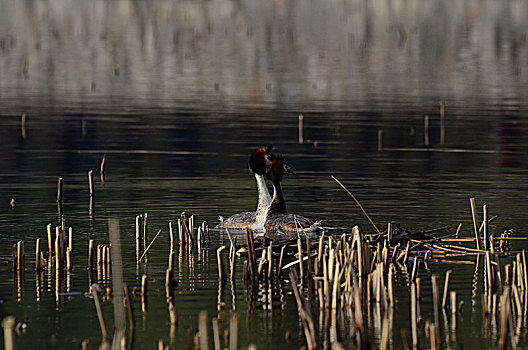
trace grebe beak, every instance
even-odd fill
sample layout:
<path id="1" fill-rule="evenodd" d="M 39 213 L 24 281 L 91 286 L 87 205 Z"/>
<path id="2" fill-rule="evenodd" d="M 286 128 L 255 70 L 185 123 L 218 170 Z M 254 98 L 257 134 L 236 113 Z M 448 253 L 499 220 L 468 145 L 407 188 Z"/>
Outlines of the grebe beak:
<path id="1" fill-rule="evenodd" d="M 286 164 L 284 164 L 284 168 L 288 173 L 292 174 L 296 174 L 290 166 Z"/>

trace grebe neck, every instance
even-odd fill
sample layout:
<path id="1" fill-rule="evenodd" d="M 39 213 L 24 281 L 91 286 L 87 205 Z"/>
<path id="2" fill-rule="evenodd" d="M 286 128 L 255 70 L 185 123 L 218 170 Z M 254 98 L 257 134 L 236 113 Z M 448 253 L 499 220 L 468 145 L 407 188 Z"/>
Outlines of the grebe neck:
<path id="1" fill-rule="evenodd" d="M 257 183 L 258 195 L 257 215 L 260 213 L 265 213 L 269 206 L 272 200 L 269 193 L 265 180 L 264 175 L 256 174 L 255 173 L 255 178 Z"/>
<path id="2" fill-rule="evenodd" d="M 280 181 L 273 181 L 274 193 L 273 198 L 270 205 L 269 212 L 274 213 L 282 214 L 286 214 L 287 212 L 286 205 L 283 194 L 282 187 Z"/>

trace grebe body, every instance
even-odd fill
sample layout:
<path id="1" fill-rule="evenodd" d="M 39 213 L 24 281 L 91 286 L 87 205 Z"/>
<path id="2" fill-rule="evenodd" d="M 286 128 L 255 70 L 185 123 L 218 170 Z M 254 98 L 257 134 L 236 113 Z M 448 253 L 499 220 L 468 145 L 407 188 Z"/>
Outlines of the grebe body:
<path id="1" fill-rule="evenodd" d="M 266 232 L 298 233 L 296 232 L 313 233 L 321 230 L 320 222 L 315 222 L 310 219 L 303 216 L 288 213 L 287 210 L 281 184 L 285 168 L 283 157 L 279 155 L 278 157 L 274 159 L 270 168 L 266 175 L 273 183 L 274 193 L 271 203 L 267 211 L 264 227 Z"/>

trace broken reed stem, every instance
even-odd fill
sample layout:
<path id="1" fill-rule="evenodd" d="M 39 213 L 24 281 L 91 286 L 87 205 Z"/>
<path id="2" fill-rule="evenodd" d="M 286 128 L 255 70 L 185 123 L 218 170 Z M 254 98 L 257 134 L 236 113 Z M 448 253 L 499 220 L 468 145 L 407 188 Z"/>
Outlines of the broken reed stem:
<path id="1" fill-rule="evenodd" d="M 207 312 L 202 310 L 199 314 L 199 340 L 200 350 L 208 350 L 209 342 L 208 344 L 207 323 Z"/>
<path id="2" fill-rule="evenodd" d="M 481 244 L 479 236 L 479 230 L 477 220 L 478 222 L 476 208 L 476 202 L 474 197 L 470 198 L 470 203 L 474 228 L 475 238 L 478 250 L 481 250 Z"/>
<path id="3" fill-rule="evenodd" d="M 100 166 L 100 174 L 104 174 L 106 161 L 106 153 L 105 153 L 102 158 Z"/>
<path id="4" fill-rule="evenodd" d="M 237 350 L 238 348 L 238 321 L 239 317 L 237 313 L 234 313 L 231 318 L 230 324 L 229 345 L 229 350 Z"/>
<path id="5" fill-rule="evenodd" d="M 57 202 L 62 202 L 62 196 L 63 182 L 63 178 L 59 176 L 58 181 L 57 199 Z"/>
<path id="6" fill-rule="evenodd" d="M 68 238 L 68 247 L 73 253 L 73 228 L 71 227 L 69 227 Z"/>
<path id="7" fill-rule="evenodd" d="M 459 236 L 460 231 L 462 226 L 462 224 L 460 223 L 455 234 L 455 237 L 458 238 Z"/>
<path id="8" fill-rule="evenodd" d="M 318 348 L 317 347 L 315 324 L 311 315 L 309 308 L 306 304 L 303 296 L 301 296 L 300 292 L 297 285 L 297 277 L 294 269 L 290 269 L 290 273 L 289 274 L 292 287 L 297 303 L 299 314 L 300 314 L 307 343 L 308 349 L 310 350 Z"/>
<path id="9" fill-rule="evenodd" d="M 136 262 L 139 263 L 141 254 L 141 216 L 139 215 L 137 216 L 136 217 L 136 242 Z"/>
<path id="10" fill-rule="evenodd" d="M 129 294 L 129 289 L 127 284 L 126 283 L 123 285 L 124 289 L 124 293 L 126 304 L 129 321 L 131 331 L 135 328 L 134 319 L 134 317 L 132 305 L 132 301 Z"/>
<path id="11" fill-rule="evenodd" d="M 489 250 L 489 244 L 488 225 L 488 212 L 487 205 L 484 205 L 483 208 L 483 224 L 482 222 L 483 228 L 483 234 L 484 246 L 484 250 L 487 251 Z"/>
<path id="12" fill-rule="evenodd" d="M 147 248 L 148 238 L 148 213 L 145 213 L 143 217 L 143 252 L 145 252 Z M 141 262 L 142 258 L 141 257 L 139 261 Z"/>
<path id="13" fill-rule="evenodd" d="M 103 339 L 107 337 L 107 332 L 104 320 L 101 309 L 97 291 L 98 286 L 96 284 L 92 284 L 90 288 L 93 297 L 96 310 L 101 330 L 102 335 Z"/>
<path id="14" fill-rule="evenodd" d="M 430 116 L 426 115 L 424 117 L 424 145 L 427 147 L 429 147 L 430 143 L 429 142 L 429 117 Z"/>
<path id="15" fill-rule="evenodd" d="M 227 280 L 227 277 L 225 265 L 225 252 L 226 246 L 222 246 L 217 249 L 217 258 L 219 281 L 223 282 Z"/>
<path id="16" fill-rule="evenodd" d="M 284 244 L 281 248 L 281 251 L 279 261 L 277 272 L 279 277 L 283 267 L 283 261 L 286 248 L 286 247 Z"/>
<path id="17" fill-rule="evenodd" d="M 248 255 L 249 257 L 252 276 L 251 277 L 252 280 L 256 279 L 259 280 L 258 271 L 256 261 L 255 251 L 254 247 L 253 232 L 251 229 L 246 229 L 246 236 L 248 251 Z"/>
<path id="18" fill-rule="evenodd" d="M 43 264 L 41 260 L 41 238 L 38 238 L 36 241 L 35 254 L 35 267 L 37 272 L 40 272 L 42 269 Z"/>
<path id="19" fill-rule="evenodd" d="M 299 258 L 299 264 L 300 278 L 303 279 L 304 277 L 303 259 L 302 261 L 303 256 L 302 243 L 302 242 L 300 238 L 298 238 L 297 241 L 298 252 Z"/>
<path id="20" fill-rule="evenodd" d="M 449 281 L 452 270 L 447 270 L 446 273 L 445 280 L 443 297 L 442 302 L 442 309 L 446 309 L 448 291 Z"/>
<path id="21" fill-rule="evenodd" d="M 411 286 L 411 326 L 412 344 L 414 349 L 417 349 L 419 344 L 418 330 L 418 326 L 417 303 L 417 298 L 416 285 L 414 282 Z"/>
<path id="22" fill-rule="evenodd" d="M 67 272 L 71 272 L 72 268 L 71 263 L 71 250 L 68 248 L 67 247 L 66 254 L 66 258 Z"/>
<path id="23" fill-rule="evenodd" d="M 456 315 L 457 311 L 457 295 L 456 291 L 452 291 L 451 290 L 450 295 L 451 307 L 450 305 L 451 310 L 450 310 L 452 315 Z"/>
<path id="24" fill-rule="evenodd" d="M 298 118 L 298 142 L 299 144 L 303 144 L 304 142 L 304 137 L 303 122 L 304 118 L 303 115 L 299 115 Z"/>
<path id="25" fill-rule="evenodd" d="M 141 291 L 142 307 L 142 311 L 143 313 L 147 312 L 147 275 L 143 274 L 145 275 L 142 275 Z"/>
<path id="26" fill-rule="evenodd" d="M 510 326 L 509 321 L 511 315 L 510 304 L 510 287 L 506 286 L 501 297 L 500 304 L 501 313 L 500 314 L 500 323 L 499 348 L 502 350 L 507 349 L 508 343 L 508 330 Z"/>
<path id="27" fill-rule="evenodd" d="M 380 235 L 381 235 L 381 233 L 370 217 L 366 212 L 365 210 L 359 202 L 351 192 L 335 177 L 333 176 L 330 177 L 335 181 L 353 198 L 356 203 L 360 208 L 373 226 Z"/>
<path id="28" fill-rule="evenodd" d="M 159 235 L 162 231 L 162 229 L 159 229 L 159 230 L 152 241 L 150 243 L 143 253 L 139 260 L 140 263 L 142 260 L 146 255 L 148 251 Z"/>
<path id="29" fill-rule="evenodd" d="M 445 104 L 444 100 L 439 102 L 440 112 L 440 125 L 441 123 L 440 132 L 440 141 L 441 145 L 445 145 L 446 137 L 446 127 L 445 108 Z"/>
<path id="30" fill-rule="evenodd" d="M 93 170 L 90 170 L 88 173 L 88 179 L 89 185 L 90 197 L 94 197 L 95 195 L 95 190 L 93 178 Z"/>
<path id="31" fill-rule="evenodd" d="M 218 319 L 217 318 L 213 318 L 212 323 L 213 327 L 213 333 L 214 349 L 217 350 L 222 350 L 220 336 L 218 321 Z"/>
<path id="32" fill-rule="evenodd" d="M 14 334 L 15 322 L 15 318 L 12 316 L 6 316 L 2 321 L 2 325 L 4 336 L 4 349 L 7 350 L 15 350 Z"/>
<path id="33" fill-rule="evenodd" d="M 91 270 L 93 269 L 94 259 L 94 240 L 92 239 L 93 240 L 89 240 L 89 244 L 88 261 L 88 269 Z"/>

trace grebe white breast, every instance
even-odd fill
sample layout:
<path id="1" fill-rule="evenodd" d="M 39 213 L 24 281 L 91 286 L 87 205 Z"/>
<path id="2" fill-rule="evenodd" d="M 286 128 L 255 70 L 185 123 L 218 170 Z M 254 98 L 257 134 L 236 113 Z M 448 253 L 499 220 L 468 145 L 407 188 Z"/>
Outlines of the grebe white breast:
<path id="1" fill-rule="evenodd" d="M 232 216 L 226 219 L 220 216 L 220 222 L 215 228 L 227 228 L 235 230 L 244 230 L 248 228 L 259 230 L 263 229 L 266 216 L 267 210 L 271 202 L 271 197 L 265 182 L 266 166 L 270 164 L 274 156 L 271 152 L 273 146 L 269 145 L 268 146 L 258 148 L 251 153 L 248 162 L 249 169 L 254 175 L 257 184 L 258 196 L 258 202 L 256 211 L 252 212 L 244 212 L 232 215 Z"/>
<path id="2" fill-rule="evenodd" d="M 292 214 L 287 212 L 286 205 L 281 184 L 286 167 L 282 155 L 280 155 L 272 160 L 272 164 L 266 175 L 273 183 L 274 193 L 271 203 L 267 212 L 265 223 L 265 231 L 270 232 L 279 231 L 277 232 L 290 233 L 303 232 L 308 233 L 317 232 L 321 230 L 320 222 L 315 222 L 308 218 L 298 215 Z"/>

